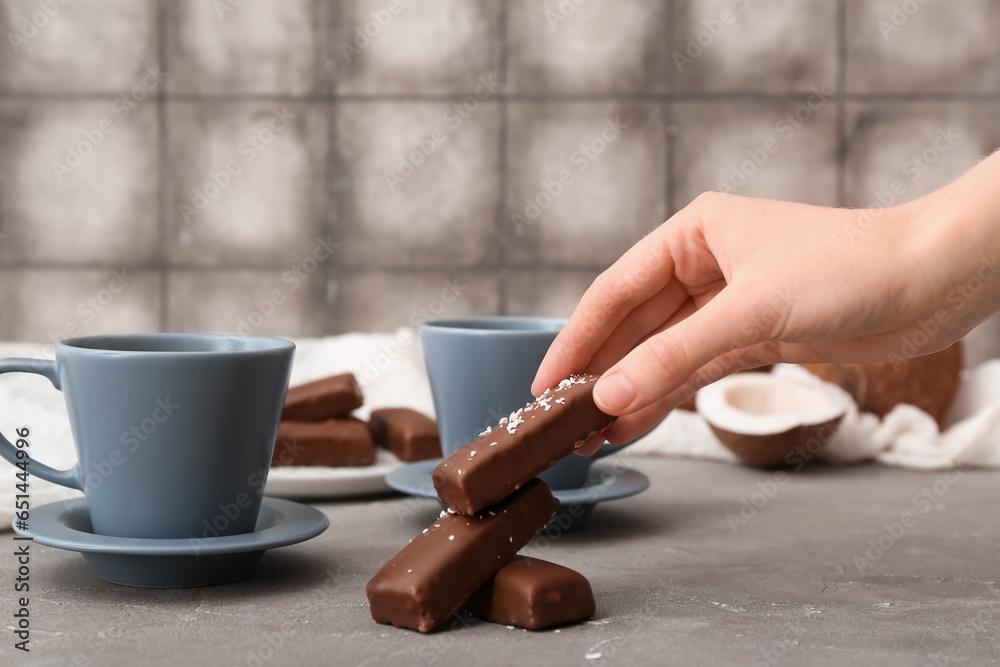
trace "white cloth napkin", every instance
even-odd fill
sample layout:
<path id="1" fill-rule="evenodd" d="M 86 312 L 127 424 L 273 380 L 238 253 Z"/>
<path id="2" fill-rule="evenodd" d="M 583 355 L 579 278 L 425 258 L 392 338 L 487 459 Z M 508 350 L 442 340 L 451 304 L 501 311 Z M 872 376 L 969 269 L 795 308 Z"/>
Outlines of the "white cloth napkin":
<path id="1" fill-rule="evenodd" d="M 855 407 L 846 415 L 837 434 L 817 456 L 821 460 L 846 463 L 872 460 L 887 465 L 916 469 L 942 469 L 958 465 L 1000 469 L 1000 359 L 992 359 L 974 368 L 965 370 L 946 428 L 942 433 L 930 415 L 912 405 L 899 405 L 882 419 L 870 413 L 859 413 Z M 633 446 L 633 453 L 672 456 L 683 456 L 731 461 L 737 460 L 714 436 L 703 419 L 695 413 L 676 410 L 645 438 Z M 796 365 L 778 365 L 773 373 L 809 382 L 822 382 Z"/>

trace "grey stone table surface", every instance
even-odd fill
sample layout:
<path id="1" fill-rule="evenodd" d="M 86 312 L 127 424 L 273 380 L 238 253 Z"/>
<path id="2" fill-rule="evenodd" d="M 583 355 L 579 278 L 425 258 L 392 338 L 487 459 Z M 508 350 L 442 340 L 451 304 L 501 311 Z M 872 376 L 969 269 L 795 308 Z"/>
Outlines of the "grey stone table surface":
<path id="1" fill-rule="evenodd" d="M 201 589 L 150 590 L 111 585 L 95 578 L 79 555 L 35 545 L 31 566 L 31 653 L 16 652 L 11 630 L 16 566 L 11 533 L 0 534 L 0 612 L 3 618 L 0 665 L 589 665 L 979 665 L 1000 663 L 1000 472 L 918 473 L 876 466 L 810 468 L 787 476 L 720 463 L 637 458 L 634 463 L 652 478 L 652 487 L 642 495 L 598 505 L 585 529 L 536 539 L 529 551 L 583 572 L 593 584 L 599 610 L 595 620 L 556 631 L 529 632 L 470 620 L 429 636 L 373 623 L 363 589 L 378 567 L 437 515 L 436 502 L 393 496 L 317 504 L 331 519 L 331 529 L 312 541 L 268 552 L 250 579 Z"/>

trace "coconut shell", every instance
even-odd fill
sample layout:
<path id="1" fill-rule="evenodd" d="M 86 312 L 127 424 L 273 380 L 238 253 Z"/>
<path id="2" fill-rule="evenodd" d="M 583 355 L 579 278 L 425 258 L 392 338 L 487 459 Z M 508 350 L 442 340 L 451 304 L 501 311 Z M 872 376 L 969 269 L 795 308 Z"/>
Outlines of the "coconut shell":
<path id="1" fill-rule="evenodd" d="M 927 355 L 895 362 L 883 362 L 863 364 L 843 363 L 819 364 L 803 364 L 805 369 L 824 380 L 838 385 L 853 396 L 860 409 L 883 417 L 899 404 L 913 405 L 928 413 L 943 427 L 959 387 L 961 371 L 963 367 L 963 348 L 960 340 L 947 349 Z"/>
<path id="2" fill-rule="evenodd" d="M 790 465 L 797 460 L 809 460 L 815 457 L 834 436 L 843 418 L 843 414 L 831 420 L 817 424 L 799 425 L 781 433 L 760 435 L 739 434 L 708 424 L 718 439 L 744 463 L 751 466 L 764 467 L 774 467 Z M 789 456 L 798 450 L 794 457 Z"/>

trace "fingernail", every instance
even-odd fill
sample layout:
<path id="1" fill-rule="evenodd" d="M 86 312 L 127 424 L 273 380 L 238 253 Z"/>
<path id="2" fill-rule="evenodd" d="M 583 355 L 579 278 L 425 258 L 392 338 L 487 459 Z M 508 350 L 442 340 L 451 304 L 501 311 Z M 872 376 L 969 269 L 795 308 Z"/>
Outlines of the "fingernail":
<path id="1" fill-rule="evenodd" d="M 607 412 L 618 413 L 623 411 L 629 407 L 635 399 L 637 394 L 635 387 L 620 371 L 616 371 L 602 377 L 595 386 L 594 393 L 595 400 L 600 408 Z"/>

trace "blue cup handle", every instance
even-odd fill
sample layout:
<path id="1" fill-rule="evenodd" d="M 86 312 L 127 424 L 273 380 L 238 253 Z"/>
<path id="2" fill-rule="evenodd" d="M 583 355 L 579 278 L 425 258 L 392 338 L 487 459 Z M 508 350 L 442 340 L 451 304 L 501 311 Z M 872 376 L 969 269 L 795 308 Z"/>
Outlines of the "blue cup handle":
<path id="1" fill-rule="evenodd" d="M 27 472 L 41 479 L 73 489 L 83 490 L 82 475 L 79 465 L 75 466 L 69 470 L 58 470 L 37 461 L 29 456 L 24 448 L 18 448 L 0 433 L 0 456 L 15 465 L 28 461 Z M 51 360 L 19 358 L 0 359 L 0 374 L 10 372 L 22 372 L 38 374 L 47 378 L 57 390 L 61 388 L 56 369 L 56 362 Z"/>

